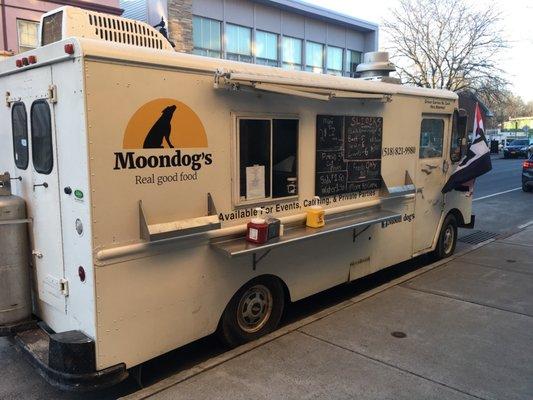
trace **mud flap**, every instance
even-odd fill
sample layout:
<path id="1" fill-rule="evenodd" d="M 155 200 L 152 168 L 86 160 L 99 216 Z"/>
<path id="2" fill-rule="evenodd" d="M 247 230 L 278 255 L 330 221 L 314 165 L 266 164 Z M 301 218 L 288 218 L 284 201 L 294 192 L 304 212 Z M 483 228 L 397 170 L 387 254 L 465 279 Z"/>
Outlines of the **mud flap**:
<path id="1" fill-rule="evenodd" d="M 458 225 L 458 227 L 468 229 L 474 229 L 475 221 L 475 215 L 471 215 L 471 218 L 470 223 L 466 224 L 463 223 L 463 224 Z"/>

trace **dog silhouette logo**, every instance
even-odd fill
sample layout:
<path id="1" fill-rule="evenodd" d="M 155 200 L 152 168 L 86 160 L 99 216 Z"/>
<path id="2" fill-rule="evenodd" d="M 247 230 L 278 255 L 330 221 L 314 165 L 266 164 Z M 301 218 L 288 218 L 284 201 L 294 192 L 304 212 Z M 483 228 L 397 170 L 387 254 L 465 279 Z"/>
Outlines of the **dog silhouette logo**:
<path id="1" fill-rule="evenodd" d="M 170 140 L 171 128 L 171 123 L 172 117 L 177 107 L 175 105 L 171 105 L 164 108 L 159 119 L 157 120 L 148 133 L 144 141 L 143 146 L 144 149 L 153 148 L 163 148 L 163 138 L 170 148 L 174 148 Z"/>
<path id="2" fill-rule="evenodd" d="M 123 149 L 165 149 L 204 148 L 208 147 L 207 136 L 202 122 L 196 113 L 187 105 L 175 99 L 163 98 L 147 102 L 134 112 L 128 122 L 124 133 L 123 144 Z"/>

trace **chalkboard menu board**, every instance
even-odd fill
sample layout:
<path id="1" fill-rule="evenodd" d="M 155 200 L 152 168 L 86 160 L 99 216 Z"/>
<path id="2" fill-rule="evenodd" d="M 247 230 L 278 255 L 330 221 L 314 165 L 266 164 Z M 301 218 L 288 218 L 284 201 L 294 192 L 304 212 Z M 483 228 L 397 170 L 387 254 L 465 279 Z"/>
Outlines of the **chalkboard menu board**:
<path id="1" fill-rule="evenodd" d="M 381 165 L 382 131 L 383 119 L 379 117 L 341 116 L 318 115 L 316 129 L 316 169 L 315 194 L 319 196 L 329 196 L 337 194 L 348 193 L 381 188 Z"/>

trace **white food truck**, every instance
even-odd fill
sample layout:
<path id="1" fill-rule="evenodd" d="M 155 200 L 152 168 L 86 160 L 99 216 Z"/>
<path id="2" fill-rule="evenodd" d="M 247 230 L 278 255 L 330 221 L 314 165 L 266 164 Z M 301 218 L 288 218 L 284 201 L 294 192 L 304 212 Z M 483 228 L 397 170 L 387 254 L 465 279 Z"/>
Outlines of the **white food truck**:
<path id="1" fill-rule="evenodd" d="M 5 172 L 2 186 L 24 202 L 28 218 L 0 221 L 0 233 L 12 224 L 29 232 L 29 245 L 21 251 L 30 255 L 31 307 L 23 320 L 4 322 L 3 332 L 11 333 L 49 382 L 66 389 L 85 390 L 114 384 L 126 378 L 129 368 L 217 331 L 226 342 L 235 346 L 275 330 L 286 304 L 426 253 L 445 258 L 454 252 L 458 227 L 472 227 L 471 196 L 462 192 L 440 193 L 443 186 L 465 151 L 466 118 L 457 108 L 457 96 L 452 92 L 405 86 L 390 78 L 356 79 L 295 71 L 177 53 L 160 33 L 144 23 L 65 6 L 44 15 L 41 21 L 40 48 L 0 61 L 0 171 Z M 262 244 L 251 244 L 244 239 L 248 221 L 262 215 L 281 220 L 282 236 Z M 325 227 L 306 227 L 306 211 L 315 204 L 325 208 Z M 359 68 L 368 76 L 390 68 L 391 64 L 367 63 Z M 0 297 L 5 317 L 15 308 L 5 292 Z M 0 279 L 23 279 L 21 274 L 0 275 Z M 5 240 L 0 245 L 0 258 L 8 252 Z M 38 325 L 27 324 L 31 313 L 40 321 Z"/>

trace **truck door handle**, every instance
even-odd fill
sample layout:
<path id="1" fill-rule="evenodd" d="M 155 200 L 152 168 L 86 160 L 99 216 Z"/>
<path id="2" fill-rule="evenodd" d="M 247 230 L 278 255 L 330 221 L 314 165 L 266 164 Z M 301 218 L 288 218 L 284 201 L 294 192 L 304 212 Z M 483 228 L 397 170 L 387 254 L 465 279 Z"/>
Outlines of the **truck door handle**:
<path id="1" fill-rule="evenodd" d="M 427 164 L 425 164 L 426 167 L 431 170 L 438 168 L 438 167 L 433 165 Z"/>
<path id="2" fill-rule="evenodd" d="M 39 259 L 42 259 L 43 258 L 43 254 L 37 250 L 32 250 L 32 255 Z"/>
<path id="3" fill-rule="evenodd" d="M 40 184 L 35 184 L 33 185 L 33 189 L 35 192 L 35 188 L 41 186 L 45 188 L 48 188 L 48 183 L 46 182 L 44 182 Z"/>

